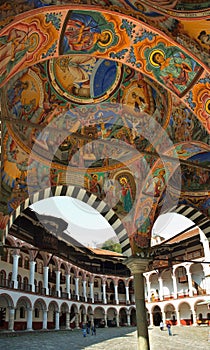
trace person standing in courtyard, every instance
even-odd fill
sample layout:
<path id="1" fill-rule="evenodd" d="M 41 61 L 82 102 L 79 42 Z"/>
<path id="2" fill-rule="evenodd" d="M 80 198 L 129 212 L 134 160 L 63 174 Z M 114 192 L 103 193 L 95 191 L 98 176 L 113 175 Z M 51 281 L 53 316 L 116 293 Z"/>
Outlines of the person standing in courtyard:
<path id="1" fill-rule="evenodd" d="M 169 323 L 168 322 L 166 326 L 168 330 L 168 335 L 171 336 L 172 336 L 171 328 L 171 324 Z"/>

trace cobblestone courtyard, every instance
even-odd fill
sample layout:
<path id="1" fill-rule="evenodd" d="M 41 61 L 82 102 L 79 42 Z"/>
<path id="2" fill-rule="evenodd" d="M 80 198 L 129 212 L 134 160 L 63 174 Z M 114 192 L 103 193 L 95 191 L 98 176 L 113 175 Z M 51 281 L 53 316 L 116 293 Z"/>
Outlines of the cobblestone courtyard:
<path id="1" fill-rule="evenodd" d="M 97 336 L 88 335 L 85 339 L 80 330 L 68 331 L 51 331 L 47 332 L 15 333 L 12 334 L 0 333 L 0 349 L 11 350 L 80 350 L 84 349 L 89 350 L 137 350 L 137 333 L 135 328 L 129 327 L 131 328 L 104 328 L 97 329 Z M 169 338 L 167 331 L 160 331 L 158 327 L 149 328 L 150 350 L 206 350 L 210 349 L 210 340 L 209 336 L 210 332 L 210 327 L 177 327 L 172 328 L 173 336 Z"/>

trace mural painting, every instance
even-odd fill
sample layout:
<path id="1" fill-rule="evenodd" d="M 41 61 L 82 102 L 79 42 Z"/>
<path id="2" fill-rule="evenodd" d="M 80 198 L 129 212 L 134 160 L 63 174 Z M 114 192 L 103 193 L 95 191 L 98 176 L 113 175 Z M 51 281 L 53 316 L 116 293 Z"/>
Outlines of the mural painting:
<path id="1" fill-rule="evenodd" d="M 2 156 L 0 222 L 1 235 L 8 220 L 25 200 L 44 189 L 72 185 L 85 189 L 88 195 L 93 194 L 115 212 L 127 230 L 133 254 L 149 249 L 152 226 L 168 193 L 177 203 L 184 203 L 209 216 L 209 104 L 209 80 L 208 61 L 209 47 L 208 18 L 202 19 L 194 11 L 187 21 L 182 19 L 183 13 L 177 11 L 182 6 L 193 11 L 197 5 L 179 1 L 158 2 L 118 1 L 80 1 L 75 5 L 63 0 L 63 7 L 58 6 L 56 1 L 24 1 L 17 3 L 17 9 L 12 9 L 10 0 L 0 6 L 0 55 L 1 59 L 0 72 L 2 123 Z M 12 22 L 17 11 L 23 12 L 29 9 L 34 10 L 19 17 L 19 21 Z M 106 8 L 107 3 L 112 11 L 99 11 L 99 6 Z M 180 166 L 174 165 L 175 160 L 180 161 Z M 89 5 L 80 9 L 78 4 Z M 168 16 L 170 10 L 174 13 L 173 17 Z M 7 20 L 7 10 L 10 15 Z"/>

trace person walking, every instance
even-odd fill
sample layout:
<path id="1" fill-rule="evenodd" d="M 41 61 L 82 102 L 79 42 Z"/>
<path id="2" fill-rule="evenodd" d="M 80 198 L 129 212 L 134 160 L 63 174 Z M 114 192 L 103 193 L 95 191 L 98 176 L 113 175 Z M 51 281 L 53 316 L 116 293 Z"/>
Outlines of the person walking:
<path id="1" fill-rule="evenodd" d="M 92 335 L 96 335 L 96 328 L 94 324 L 93 324 L 91 329 L 92 331 Z"/>
<path id="2" fill-rule="evenodd" d="M 168 322 L 166 326 L 168 330 L 168 335 L 171 336 L 172 336 L 171 328 L 171 324 L 169 323 Z"/>
<path id="3" fill-rule="evenodd" d="M 84 324 L 83 323 L 82 328 L 83 337 L 86 337 L 87 334 L 86 329 L 86 325 Z"/>
<path id="4" fill-rule="evenodd" d="M 162 320 L 161 319 L 160 326 L 160 330 L 163 331 L 164 329 L 164 324 Z"/>

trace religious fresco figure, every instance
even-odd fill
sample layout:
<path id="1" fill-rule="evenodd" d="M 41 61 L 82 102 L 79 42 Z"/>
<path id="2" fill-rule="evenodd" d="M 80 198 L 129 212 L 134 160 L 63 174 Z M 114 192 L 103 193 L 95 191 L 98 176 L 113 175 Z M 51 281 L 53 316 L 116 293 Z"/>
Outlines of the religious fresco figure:
<path id="1" fill-rule="evenodd" d="M 0 38 L 0 59 L 1 63 L 0 70 L 0 84 L 5 78 L 7 78 L 13 74 L 24 64 L 28 61 L 33 60 L 33 56 L 43 44 L 47 40 L 43 33 L 41 33 L 39 28 L 37 27 L 37 23 L 33 22 L 29 25 L 25 23 L 18 23 L 15 28 L 9 28 L 6 32 L 5 30 Z"/>
<path id="2" fill-rule="evenodd" d="M 148 247 L 150 241 L 151 223 L 151 219 L 149 214 L 149 208 L 147 207 L 143 207 L 141 215 L 135 220 L 136 230 L 136 232 L 133 238 L 135 243 L 138 247 Z"/>
<path id="3" fill-rule="evenodd" d="M 191 84 L 197 76 L 201 73 L 202 69 L 199 64 L 190 57 L 180 50 L 173 46 L 169 47 L 165 47 L 164 43 L 159 43 L 155 48 L 145 50 L 145 55 L 148 61 L 147 64 L 147 69 L 152 71 L 156 78 L 160 80 L 166 87 L 181 97 L 184 92 Z"/>
<path id="4" fill-rule="evenodd" d="M 131 188 L 126 177 L 121 177 L 119 180 L 121 187 L 121 194 L 120 199 L 122 203 L 124 211 L 127 212 L 129 212 L 132 208 L 133 202 Z"/>
<path id="5" fill-rule="evenodd" d="M 60 43 L 60 50 L 62 54 L 66 54 L 70 53 L 74 51 L 79 52 L 92 52 L 95 48 L 103 50 L 119 40 L 114 34 L 113 29 L 113 24 L 106 22 L 105 18 L 99 13 L 95 13 L 95 16 L 91 15 L 87 12 L 81 11 L 71 11 L 67 19 L 63 39 Z"/>

